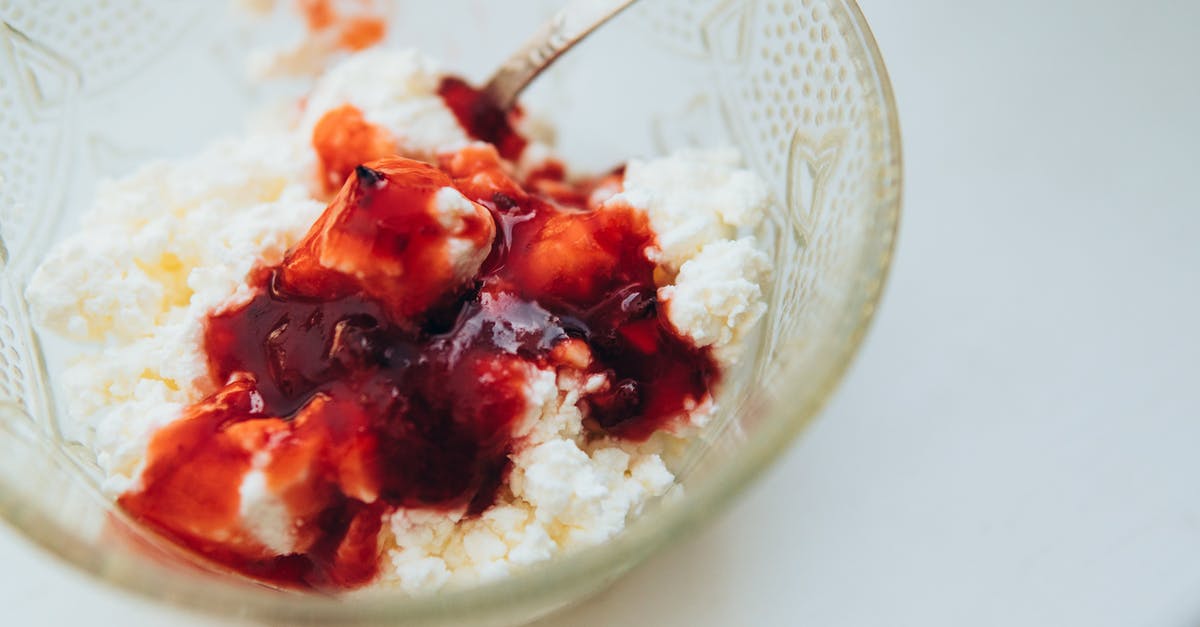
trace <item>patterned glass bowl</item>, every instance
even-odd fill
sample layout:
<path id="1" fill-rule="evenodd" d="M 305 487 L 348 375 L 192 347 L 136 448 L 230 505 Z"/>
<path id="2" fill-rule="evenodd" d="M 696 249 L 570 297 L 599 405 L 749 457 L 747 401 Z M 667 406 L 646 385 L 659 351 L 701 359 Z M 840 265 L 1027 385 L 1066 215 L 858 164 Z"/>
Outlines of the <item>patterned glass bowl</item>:
<path id="1" fill-rule="evenodd" d="M 769 313 L 750 359 L 727 382 L 720 398 L 721 414 L 688 456 L 680 474 L 683 497 L 657 504 L 615 539 L 486 586 L 415 599 L 367 592 L 345 599 L 281 592 L 206 572 L 125 522 L 98 490 L 95 464 L 84 447 L 61 436 L 55 375 L 55 341 L 33 333 L 22 294 L 29 275 L 56 237 L 70 228 L 102 177 L 119 175 L 151 157 L 188 154 L 217 134 L 234 132 L 251 105 L 272 90 L 243 79 L 245 50 L 264 39 L 293 37 L 283 16 L 256 26 L 231 15 L 223 2 L 160 3 L 147 0 L 80 0 L 69 3 L 0 1 L 0 515 L 32 540 L 74 565 L 118 587 L 204 611 L 284 622 L 503 625 L 529 620 L 601 589 L 681 532 L 709 518 L 783 450 L 813 417 L 841 378 L 874 312 L 890 259 L 901 195 L 900 141 L 889 82 L 868 27 L 853 0 L 644 0 L 566 58 L 527 95 L 528 108 L 545 113 L 559 128 L 559 144 L 568 162 L 601 168 L 628 158 L 688 146 L 735 144 L 771 186 L 775 202 L 761 235 L 775 262 Z M 466 0 L 434 3 L 402 2 L 392 8 L 390 43 L 420 47 L 471 78 L 479 79 L 555 6 L 552 0 L 505 3 Z"/>

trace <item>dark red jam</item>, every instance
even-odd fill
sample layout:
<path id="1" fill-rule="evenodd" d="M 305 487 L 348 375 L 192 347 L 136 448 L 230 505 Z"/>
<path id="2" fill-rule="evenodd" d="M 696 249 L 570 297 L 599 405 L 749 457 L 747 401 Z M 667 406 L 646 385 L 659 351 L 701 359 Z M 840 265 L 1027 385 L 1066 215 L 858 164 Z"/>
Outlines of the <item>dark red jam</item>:
<path id="1" fill-rule="evenodd" d="M 527 144 L 527 140 L 512 127 L 513 118 L 521 116 L 519 109 L 509 115 L 498 108 L 478 89 L 458 77 L 448 76 L 442 80 L 439 89 L 439 94 L 446 105 L 455 115 L 459 123 L 471 137 L 493 144 L 504 159 L 514 160 L 518 158 Z"/>
<path id="2" fill-rule="evenodd" d="M 358 166 L 318 221 L 278 267 L 260 269 L 250 279 L 256 293 L 248 303 L 209 315 L 204 340 L 212 379 L 221 389 L 153 436 L 141 488 L 121 496 L 119 503 L 134 516 L 203 555 L 251 577 L 291 587 L 337 590 L 363 585 L 377 575 L 381 556 L 380 531 L 384 516 L 398 507 L 442 508 L 478 515 L 494 503 L 520 442 L 513 430 L 529 415 L 525 390 L 534 368 L 605 375 L 609 385 L 582 400 L 590 436 L 642 440 L 676 420 L 708 395 L 719 374 L 711 355 L 673 332 L 656 297 L 655 266 L 645 255 L 655 238 L 644 214 L 627 206 L 599 206 L 594 200 L 620 188 L 620 174 L 570 185 L 552 171 L 520 185 L 507 174 L 495 149 L 477 145 L 443 158 L 438 166 L 392 157 Z M 245 525 L 240 493 L 251 471 L 285 505 L 292 522 L 287 548 L 273 548 Z M 476 214 L 450 226 L 438 221 L 433 196 L 442 188 L 453 187 L 475 203 Z M 477 246 L 486 256 L 478 270 L 464 277 L 446 253 L 450 238 Z"/>

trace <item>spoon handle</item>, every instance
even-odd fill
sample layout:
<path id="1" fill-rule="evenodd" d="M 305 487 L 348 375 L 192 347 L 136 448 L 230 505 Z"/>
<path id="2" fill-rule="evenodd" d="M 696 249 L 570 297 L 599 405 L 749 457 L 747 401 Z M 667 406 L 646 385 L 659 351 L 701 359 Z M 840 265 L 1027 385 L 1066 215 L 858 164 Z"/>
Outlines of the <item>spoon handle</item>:
<path id="1" fill-rule="evenodd" d="M 501 65 L 486 84 L 483 91 L 496 107 L 507 112 L 514 104 L 519 94 L 544 70 L 568 50 L 584 39 L 596 29 L 633 4 L 637 0 L 572 0 L 537 31 L 534 36 Z"/>

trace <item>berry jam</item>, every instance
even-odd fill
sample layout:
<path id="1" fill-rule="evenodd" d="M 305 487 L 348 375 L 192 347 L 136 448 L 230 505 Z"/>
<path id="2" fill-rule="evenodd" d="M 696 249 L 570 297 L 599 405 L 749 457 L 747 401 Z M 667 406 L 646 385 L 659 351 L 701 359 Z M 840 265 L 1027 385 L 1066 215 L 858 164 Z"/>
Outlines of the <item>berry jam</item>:
<path id="1" fill-rule="evenodd" d="M 255 294 L 249 301 L 207 317 L 204 339 L 212 381 L 221 388 L 153 436 L 141 488 L 121 496 L 119 503 L 136 518 L 211 559 L 254 578 L 289 587 L 335 590 L 361 586 L 377 576 L 381 559 L 380 532 L 386 514 L 402 507 L 438 508 L 477 516 L 495 502 L 520 443 L 519 431 L 538 415 L 527 399 L 529 379 L 538 369 L 604 376 L 607 384 L 581 400 L 589 435 L 639 441 L 683 418 L 708 396 L 720 373 L 711 355 L 678 335 L 664 318 L 647 249 L 656 243 L 645 214 L 622 204 L 598 202 L 620 189 L 620 173 L 581 183 L 567 183 L 552 169 L 521 185 L 511 178 L 493 146 L 474 145 L 433 165 L 392 157 L 354 167 L 345 185 L 305 237 L 277 267 L 259 269 L 249 278 Z M 285 540 L 269 546 L 260 530 L 247 529 L 242 495 L 256 485 L 286 509 Z M 451 224 L 438 219 L 436 198 L 449 186 L 470 200 L 476 211 Z M 465 274 L 451 259 L 451 241 L 478 249 L 477 269 Z"/>
<path id="2" fill-rule="evenodd" d="M 518 158 L 527 144 L 527 140 L 512 128 L 512 118 L 520 117 L 520 111 L 517 107 L 512 114 L 507 114 L 495 106 L 482 92 L 458 77 L 448 76 L 441 81 L 438 92 L 446 106 L 453 112 L 459 123 L 471 137 L 494 145 L 502 158 L 513 160 Z"/>

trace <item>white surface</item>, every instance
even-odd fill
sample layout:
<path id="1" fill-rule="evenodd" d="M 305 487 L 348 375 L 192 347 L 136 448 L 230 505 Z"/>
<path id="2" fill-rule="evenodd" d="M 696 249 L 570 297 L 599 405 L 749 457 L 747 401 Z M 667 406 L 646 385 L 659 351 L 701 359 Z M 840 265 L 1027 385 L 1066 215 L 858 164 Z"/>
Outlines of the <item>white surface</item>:
<path id="1" fill-rule="evenodd" d="M 709 527 L 656 558 L 601 597 L 539 626 L 876 625 L 1180 625 L 1200 622 L 1200 329 L 1200 195 L 1197 191 L 1200 135 L 1200 3 L 1170 0 L 1124 1 L 861 0 L 892 70 L 905 131 L 908 190 L 898 258 L 882 313 L 855 368 L 821 421 L 736 507 Z M 0 534 L 0 602 L 4 624 L 204 625 L 104 589 L 44 558 L 5 531 Z"/>

